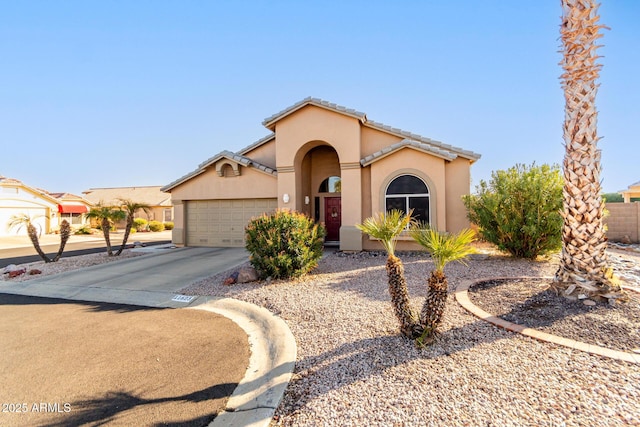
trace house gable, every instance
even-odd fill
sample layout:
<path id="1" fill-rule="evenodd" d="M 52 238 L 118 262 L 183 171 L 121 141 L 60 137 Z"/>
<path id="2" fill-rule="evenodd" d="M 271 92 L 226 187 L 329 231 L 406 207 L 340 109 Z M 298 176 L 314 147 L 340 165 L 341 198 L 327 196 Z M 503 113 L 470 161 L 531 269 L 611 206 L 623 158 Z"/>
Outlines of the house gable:
<path id="1" fill-rule="evenodd" d="M 229 204 L 247 210 L 257 202 L 302 212 L 321 222 L 332 223 L 332 240 L 339 240 L 341 250 L 360 250 L 371 243 L 355 226 L 367 217 L 390 206 L 405 210 L 414 209 L 440 230 L 456 231 L 468 225 L 464 208 L 460 201 L 461 196 L 470 192 L 470 165 L 480 158 L 479 154 L 416 134 L 369 120 L 364 113 L 319 99 L 308 97 L 265 119 L 262 124 L 272 133 L 236 152 L 223 151 L 202 163 L 193 171 L 161 189 L 171 193 L 178 208 L 174 237 L 177 243 L 202 241 L 188 238 L 189 233 L 211 226 L 221 233 L 243 227 L 238 221 L 233 225 L 224 222 L 216 209 Z M 329 191 L 323 183 L 331 179 L 341 184 Z M 223 209 L 224 216 L 242 219 L 244 214 L 231 214 Z M 400 191 L 384 193 L 389 187 Z"/>

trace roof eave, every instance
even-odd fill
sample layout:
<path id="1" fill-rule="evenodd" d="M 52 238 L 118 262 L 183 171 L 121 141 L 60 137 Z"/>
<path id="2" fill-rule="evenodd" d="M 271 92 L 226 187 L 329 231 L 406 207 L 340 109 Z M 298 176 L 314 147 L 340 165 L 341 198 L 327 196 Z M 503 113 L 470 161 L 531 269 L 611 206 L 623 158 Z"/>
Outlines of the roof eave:
<path id="1" fill-rule="evenodd" d="M 308 97 L 265 119 L 262 123 L 265 127 L 274 132 L 276 123 L 286 117 L 307 106 L 311 105 L 331 111 L 357 119 L 363 123 L 367 121 L 366 114 L 358 111 L 317 98 Z"/>

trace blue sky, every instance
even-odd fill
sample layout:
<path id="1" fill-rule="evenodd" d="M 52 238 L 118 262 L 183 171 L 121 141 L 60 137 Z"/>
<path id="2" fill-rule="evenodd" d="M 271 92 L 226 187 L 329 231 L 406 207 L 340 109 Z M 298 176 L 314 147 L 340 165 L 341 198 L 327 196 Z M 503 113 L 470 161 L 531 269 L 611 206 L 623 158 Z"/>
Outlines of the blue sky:
<path id="1" fill-rule="evenodd" d="M 563 95 L 560 83 L 560 1 L 552 0 L 529 2 L 501 0 L 381 1 L 33 1 L 17 2 L 0 0 L 0 174 L 52 192 L 77 193 L 92 187 L 164 185 L 189 172 L 201 162 L 223 150 L 238 150 L 268 134 L 261 120 L 310 95 L 365 112 L 370 119 L 480 153 L 482 157 L 472 168 L 472 189 L 495 170 L 508 168 L 518 163 L 561 163 L 564 152 L 562 143 Z M 601 85 L 597 100 L 604 192 L 614 192 L 640 180 L 640 78 L 640 2 L 633 0 L 602 0 L 601 22 L 612 29 L 603 33 Z"/>

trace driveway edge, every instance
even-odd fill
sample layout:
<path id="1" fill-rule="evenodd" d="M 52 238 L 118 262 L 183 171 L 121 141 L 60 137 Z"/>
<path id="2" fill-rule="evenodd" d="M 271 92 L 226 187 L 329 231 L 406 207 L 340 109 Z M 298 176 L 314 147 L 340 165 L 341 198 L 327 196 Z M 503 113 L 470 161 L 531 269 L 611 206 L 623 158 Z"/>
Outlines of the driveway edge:
<path id="1" fill-rule="evenodd" d="M 523 335 L 540 341 L 547 342 L 596 355 L 631 363 L 640 364 L 640 355 L 624 352 L 565 338 L 513 323 L 486 312 L 471 302 L 468 293 L 469 288 L 477 283 L 484 282 L 491 280 L 514 279 L 523 278 L 523 277 L 497 277 L 493 278 L 488 278 L 468 280 L 463 281 L 457 285 L 455 292 L 455 298 L 460 305 L 469 312 L 482 320 L 511 332 L 519 333 Z M 549 279 L 549 277 L 524 277 L 525 278 L 545 279 Z"/>
<path id="2" fill-rule="evenodd" d="M 218 415 L 209 426 L 213 427 L 242 426 L 268 427 L 289 383 L 295 365 L 297 350 L 295 339 L 286 322 L 266 309 L 246 302 L 228 298 L 210 300 L 202 304 L 189 307 L 195 309 L 210 311 L 224 316 L 235 322 L 247 333 L 251 352 L 248 368 L 245 375 L 227 402 L 227 409 Z"/>

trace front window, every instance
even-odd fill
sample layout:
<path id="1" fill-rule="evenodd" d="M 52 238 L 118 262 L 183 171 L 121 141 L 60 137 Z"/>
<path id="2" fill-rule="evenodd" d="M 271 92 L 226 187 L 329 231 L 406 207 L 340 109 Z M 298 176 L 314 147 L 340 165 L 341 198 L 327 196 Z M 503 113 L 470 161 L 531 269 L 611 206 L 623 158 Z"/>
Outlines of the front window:
<path id="1" fill-rule="evenodd" d="M 411 175 L 403 175 L 394 179 L 387 188 L 385 195 L 385 210 L 388 211 L 395 209 L 405 212 L 413 209 L 412 219 L 430 224 L 429 191 L 427 185 L 418 177 Z"/>
<path id="2" fill-rule="evenodd" d="M 83 223 L 83 219 L 82 221 L 83 214 L 77 213 L 61 213 L 60 216 L 61 220 L 59 221 L 66 220 L 71 225 L 82 225 Z"/>
<path id="3" fill-rule="evenodd" d="M 341 178 L 338 176 L 332 176 L 327 178 L 320 184 L 319 191 L 321 193 L 341 193 Z"/>

